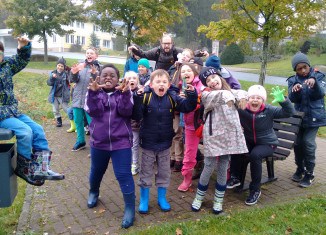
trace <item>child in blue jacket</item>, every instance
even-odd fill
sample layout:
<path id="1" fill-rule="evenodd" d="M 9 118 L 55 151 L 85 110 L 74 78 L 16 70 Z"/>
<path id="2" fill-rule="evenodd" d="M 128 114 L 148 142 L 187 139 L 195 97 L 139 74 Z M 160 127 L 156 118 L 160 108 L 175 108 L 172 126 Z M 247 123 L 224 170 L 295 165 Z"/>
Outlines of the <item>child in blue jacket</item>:
<path id="1" fill-rule="evenodd" d="M 319 127 L 326 125 L 326 116 L 324 100 L 326 88 L 325 74 L 321 73 L 310 66 L 310 63 L 306 55 L 302 53 L 297 53 L 292 59 L 292 66 L 296 74 L 288 78 L 288 90 L 289 98 L 294 104 L 296 110 L 305 113 L 297 138 L 297 140 L 294 146 L 295 160 L 297 167 L 296 172 L 292 175 L 292 180 L 299 183 L 300 187 L 309 187 L 314 180 L 314 173 L 316 154 L 315 156 L 316 146 L 317 148 L 315 140 Z"/>
<path id="2" fill-rule="evenodd" d="M 152 178 L 154 174 L 154 162 L 157 161 L 157 174 L 155 175 L 158 197 L 157 201 L 162 211 L 168 211 L 172 208 L 166 199 L 166 192 L 169 185 L 171 172 L 170 167 L 170 149 L 173 137 L 175 135 L 173 127 L 173 118 L 175 110 L 186 113 L 193 111 L 196 107 L 197 103 L 197 93 L 193 86 L 189 84 L 185 92 L 186 98 L 177 95 L 180 93 L 171 87 L 169 74 L 164 70 L 158 69 L 151 74 L 149 88 L 147 85 L 142 97 L 135 97 L 135 103 L 134 107 L 136 120 L 142 120 L 140 130 L 140 145 L 142 148 L 141 170 L 139 175 L 140 197 L 139 213 L 148 213 L 149 195 L 150 188 L 152 187 Z"/>

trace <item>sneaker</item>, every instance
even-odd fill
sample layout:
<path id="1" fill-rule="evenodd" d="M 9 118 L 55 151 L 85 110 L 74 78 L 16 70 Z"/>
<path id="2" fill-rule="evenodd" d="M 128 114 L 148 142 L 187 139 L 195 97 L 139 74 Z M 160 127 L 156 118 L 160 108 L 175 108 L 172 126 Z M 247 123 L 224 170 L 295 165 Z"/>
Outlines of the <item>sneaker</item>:
<path id="1" fill-rule="evenodd" d="M 231 176 L 229 180 L 227 182 L 227 189 L 232 189 L 236 187 L 241 185 L 241 183 L 239 179 L 233 176 Z"/>
<path id="2" fill-rule="evenodd" d="M 300 182 L 303 178 L 305 171 L 298 168 L 297 169 L 295 173 L 294 173 L 291 179 L 292 179 L 292 181 L 296 182 Z"/>
<path id="3" fill-rule="evenodd" d="M 245 202 L 246 205 L 253 205 L 257 203 L 259 198 L 260 198 L 261 194 L 261 191 L 260 190 L 254 191 L 256 190 L 251 190 L 249 195 Z"/>
<path id="4" fill-rule="evenodd" d="M 131 169 L 131 171 L 133 176 L 138 174 L 139 172 L 139 168 L 137 164 L 132 164 Z"/>
<path id="5" fill-rule="evenodd" d="M 305 188 L 311 186 L 311 185 L 315 178 L 313 174 L 313 172 L 306 172 L 303 178 L 300 182 L 299 184 L 300 186 Z"/>
<path id="6" fill-rule="evenodd" d="M 86 148 L 86 143 L 85 142 L 81 143 L 77 142 L 76 143 L 73 148 L 72 151 L 78 151 Z"/>
<path id="7" fill-rule="evenodd" d="M 173 172 L 181 172 L 182 166 L 183 166 L 182 161 L 176 161 L 174 165 Z"/>

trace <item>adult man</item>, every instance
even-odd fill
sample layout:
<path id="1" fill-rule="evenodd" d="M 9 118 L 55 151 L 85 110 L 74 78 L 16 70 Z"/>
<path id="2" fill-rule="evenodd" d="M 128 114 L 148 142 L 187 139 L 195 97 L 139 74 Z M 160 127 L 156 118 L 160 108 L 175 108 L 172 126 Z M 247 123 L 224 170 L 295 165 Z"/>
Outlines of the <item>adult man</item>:
<path id="1" fill-rule="evenodd" d="M 161 46 L 148 50 L 149 51 L 144 51 L 140 49 L 133 45 L 128 48 L 133 53 L 138 56 L 142 58 L 146 58 L 150 60 L 156 61 L 155 70 L 158 69 L 163 69 L 167 71 L 178 59 L 177 56 L 179 52 L 180 54 L 183 50 L 182 48 L 178 48 L 174 46 L 172 38 L 169 34 L 163 34 L 163 35 L 160 41 Z"/>

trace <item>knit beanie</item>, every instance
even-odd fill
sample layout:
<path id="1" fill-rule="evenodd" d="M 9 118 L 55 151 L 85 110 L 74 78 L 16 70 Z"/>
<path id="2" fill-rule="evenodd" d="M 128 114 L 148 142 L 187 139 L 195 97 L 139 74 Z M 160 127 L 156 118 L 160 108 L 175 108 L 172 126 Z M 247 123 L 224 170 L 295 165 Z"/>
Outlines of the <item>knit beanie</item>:
<path id="1" fill-rule="evenodd" d="M 203 67 L 200 73 L 199 78 L 204 86 L 207 86 L 206 80 L 208 76 L 216 74 L 220 76 L 221 76 L 220 71 L 213 67 Z"/>
<path id="2" fill-rule="evenodd" d="M 221 69 L 221 66 L 219 57 L 215 55 L 210 56 L 208 59 L 207 59 L 205 64 L 207 68 L 208 67 L 213 67 L 219 70 Z"/>
<path id="3" fill-rule="evenodd" d="M 265 102 L 267 98 L 267 94 L 266 91 L 264 87 L 260 85 L 251 85 L 253 86 L 249 87 L 248 92 L 248 97 L 254 96 L 258 96 L 262 98 Z"/>
<path id="4" fill-rule="evenodd" d="M 66 66 L 66 60 L 62 57 L 58 59 L 60 60 L 57 61 L 57 64 L 63 64 L 61 65 Z"/>
<path id="5" fill-rule="evenodd" d="M 148 70 L 150 67 L 149 60 L 145 58 L 143 58 L 138 61 L 138 66 L 142 65 L 143 66 L 147 68 Z"/>
<path id="6" fill-rule="evenodd" d="M 292 66 L 294 71 L 296 71 L 296 66 L 300 63 L 304 63 L 309 65 L 310 68 L 310 62 L 307 57 L 304 53 L 299 52 L 295 54 L 292 59 Z"/>

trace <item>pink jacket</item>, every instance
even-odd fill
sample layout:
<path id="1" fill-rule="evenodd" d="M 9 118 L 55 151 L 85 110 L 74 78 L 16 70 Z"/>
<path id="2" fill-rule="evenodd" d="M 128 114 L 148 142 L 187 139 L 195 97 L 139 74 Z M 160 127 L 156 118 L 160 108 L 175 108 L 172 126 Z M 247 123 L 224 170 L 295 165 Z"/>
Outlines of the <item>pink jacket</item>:
<path id="1" fill-rule="evenodd" d="M 184 115 L 184 119 L 185 129 L 190 130 L 191 130 L 195 131 L 194 122 L 194 115 L 195 111 L 192 111 L 192 112 L 185 114 Z M 201 88 L 203 85 L 200 80 L 198 76 L 196 76 L 192 82 L 192 84 L 195 88 L 197 90 L 198 96 L 201 94 Z"/>

